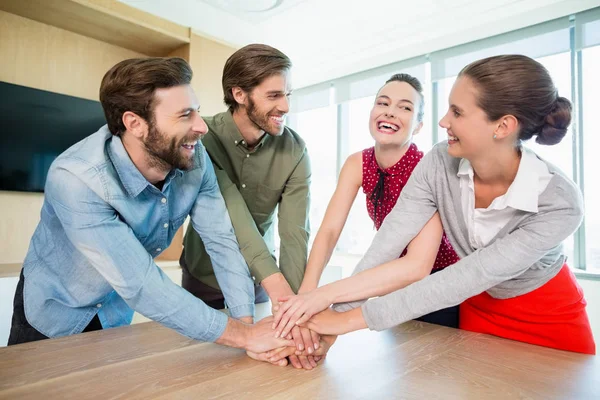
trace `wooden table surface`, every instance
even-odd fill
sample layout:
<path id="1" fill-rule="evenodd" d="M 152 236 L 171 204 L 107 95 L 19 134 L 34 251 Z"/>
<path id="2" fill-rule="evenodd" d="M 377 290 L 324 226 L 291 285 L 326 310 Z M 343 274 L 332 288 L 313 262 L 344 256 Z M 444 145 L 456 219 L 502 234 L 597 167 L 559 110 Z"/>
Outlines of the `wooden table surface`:
<path id="1" fill-rule="evenodd" d="M 570 399 L 600 399 L 600 357 L 569 353 L 419 322 L 410 322 L 384 332 L 362 331 L 340 336 L 324 362 L 312 371 L 297 370 L 292 367 L 278 367 L 251 360 L 240 350 L 190 340 L 153 322 L 8 347 L 0 349 L 0 399 L 178 399 L 378 399 L 401 398 L 430 399 L 507 399 L 511 398 Z"/>

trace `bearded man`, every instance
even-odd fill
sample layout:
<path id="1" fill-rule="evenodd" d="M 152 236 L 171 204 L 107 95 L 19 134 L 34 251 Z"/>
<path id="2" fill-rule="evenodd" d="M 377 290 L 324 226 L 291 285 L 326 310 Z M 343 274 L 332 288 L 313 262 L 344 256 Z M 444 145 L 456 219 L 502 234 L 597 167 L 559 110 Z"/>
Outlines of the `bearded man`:
<path id="1" fill-rule="evenodd" d="M 255 304 L 253 283 L 239 248 L 209 157 L 199 139 L 207 133 L 207 127 L 200 115 L 198 101 L 191 86 L 192 70 L 186 61 L 180 58 L 142 58 L 122 61 L 108 71 L 101 82 L 100 97 L 107 124 L 57 157 L 49 169 L 40 221 L 31 241 L 15 295 L 9 345 L 70 335 L 129 324 L 135 311 L 191 338 L 241 348 L 254 352 L 295 344 L 290 340 L 275 339 L 269 318 L 251 326 Z M 201 237 L 214 266 L 214 272 L 227 301 L 231 317 L 210 307 L 170 280 L 152 260 L 170 245 L 174 235 L 189 214 L 193 228 Z"/>
<path id="2" fill-rule="evenodd" d="M 297 133 L 285 125 L 285 118 L 289 110 L 289 97 L 291 93 L 290 59 L 279 50 L 264 44 L 251 44 L 238 50 L 227 60 L 223 70 L 222 83 L 227 111 L 205 119 L 210 132 L 201 139 L 213 163 L 221 191 L 225 200 L 242 253 L 255 284 L 256 303 L 269 301 L 276 305 L 279 298 L 296 293 L 302 281 L 306 265 L 309 234 L 310 183 L 311 169 L 305 143 Z M 190 227 L 184 237 L 184 250 L 180 260 L 183 272 L 182 286 L 211 306 L 217 308 L 230 307 L 214 272 L 214 262 L 206 250 L 206 242 Z M 295 327 L 292 334 L 300 356 L 293 356 L 289 359 L 295 367 L 311 369 L 316 365 L 314 355 L 319 345 L 319 337 L 305 328 Z M 275 257 L 274 224 L 276 209 L 280 242 L 278 263 Z"/>

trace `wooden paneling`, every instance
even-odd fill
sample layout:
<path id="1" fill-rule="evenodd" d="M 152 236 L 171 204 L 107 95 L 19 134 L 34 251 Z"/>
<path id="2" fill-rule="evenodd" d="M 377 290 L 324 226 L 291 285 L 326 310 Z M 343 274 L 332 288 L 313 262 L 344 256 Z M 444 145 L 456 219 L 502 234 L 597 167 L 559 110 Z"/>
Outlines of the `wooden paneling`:
<path id="1" fill-rule="evenodd" d="M 256 399 L 371 399 L 406 398 L 507 399 L 511 398 L 548 399 L 590 399 L 600 397 L 600 360 L 596 357 L 560 351 L 424 323 L 413 321 L 383 332 L 362 331 L 340 336 L 324 361 L 313 371 L 297 370 L 291 367 L 277 367 L 249 359 L 241 350 L 192 341 L 154 323 L 150 323 L 0 349 L 0 399 L 35 399 L 91 398 L 166 399 L 179 398 L 226 399 L 233 398 Z"/>
<path id="2" fill-rule="evenodd" d="M 221 81 L 223 68 L 227 59 L 234 53 L 236 49 L 192 33 L 190 47 L 190 60 L 194 73 L 192 85 L 199 99 L 202 115 L 206 116 L 210 116 L 223 111 L 227 109 L 223 102 L 223 93 Z"/>
<path id="3" fill-rule="evenodd" d="M 143 57 L 143 54 L 102 42 L 61 29 L 12 14 L 0 10 L 0 54 L 3 60 L 0 64 L 0 80 L 16 84 L 98 101 L 101 78 L 113 65 L 127 58 Z"/>
<path id="4" fill-rule="evenodd" d="M 179 47 L 168 54 L 169 57 L 180 57 L 184 59 L 189 62 L 190 58 L 190 44 L 186 44 L 184 45 Z"/>
<path id="5" fill-rule="evenodd" d="M 21 264 L 24 259 L 28 249 L 30 239 L 40 219 L 40 213 L 43 202 L 43 195 L 38 193 L 25 193 L 0 191 L 0 215 L 1 219 L 0 228 L 0 269 L 2 273 L 11 275 L 15 272 L 17 277 L 19 272 L 15 271 L 15 266 L 7 265 L 5 269 L 1 264 Z"/>
<path id="6" fill-rule="evenodd" d="M 175 49 L 188 42 L 190 29 L 144 12 L 114 0 L 1 0 L 0 9 L 15 14 L 37 21 L 96 39 L 141 53 L 156 56 L 163 56 Z"/>

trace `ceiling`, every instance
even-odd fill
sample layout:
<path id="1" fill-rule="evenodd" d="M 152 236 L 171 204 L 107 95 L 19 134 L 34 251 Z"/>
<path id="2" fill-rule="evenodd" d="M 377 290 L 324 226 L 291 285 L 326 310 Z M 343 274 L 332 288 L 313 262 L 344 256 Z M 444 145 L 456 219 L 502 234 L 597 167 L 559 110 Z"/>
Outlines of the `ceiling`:
<path id="1" fill-rule="evenodd" d="M 292 59 L 294 86 L 298 88 L 490 36 L 571 14 L 600 5 L 600 0 L 398 0 L 137 0 L 121 0 L 122 2 L 180 24 L 191 27 L 197 33 L 237 47 L 256 42 L 267 43 L 283 51 Z M 249 5 L 266 11 L 247 11 Z"/>
<path id="2" fill-rule="evenodd" d="M 248 22 L 259 23 L 266 19 L 271 18 L 290 9 L 290 8 L 304 0 L 196 0 L 222 10 Z"/>

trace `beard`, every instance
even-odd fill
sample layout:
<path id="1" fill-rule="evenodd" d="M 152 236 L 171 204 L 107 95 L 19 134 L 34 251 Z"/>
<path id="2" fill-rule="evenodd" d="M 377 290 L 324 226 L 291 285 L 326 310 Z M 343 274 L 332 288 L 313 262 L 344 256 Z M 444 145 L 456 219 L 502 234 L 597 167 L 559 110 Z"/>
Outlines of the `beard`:
<path id="1" fill-rule="evenodd" d="M 197 142 L 201 135 L 193 134 L 187 135 L 179 140 L 176 137 L 170 138 L 165 134 L 159 131 L 154 121 L 150 121 L 149 124 L 147 137 L 144 141 L 144 146 L 148 154 L 148 162 L 151 167 L 158 168 L 164 170 L 170 170 L 174 168 L 184 170 L 188 170 L 192 168 L 194 164 L 194 153 L 190 158 L 183 153 L 182 146 L 184 143 L 193 141 Z"/>
<path id="2" fill-rule="evenodd" d="M 283 133 L 284 125 L 278 126 L 269 119 L 270 112 L 262 112 L 258 110 L 255 103 L 250 95 L 248 98 L 248 104 L 246 108 L 246 112 L 250 120 L 260 129 L 269 134 L 273 136 L 277 136 Z M 274 115 L 280 115 L 275 113 L 274 113 Z"/>

